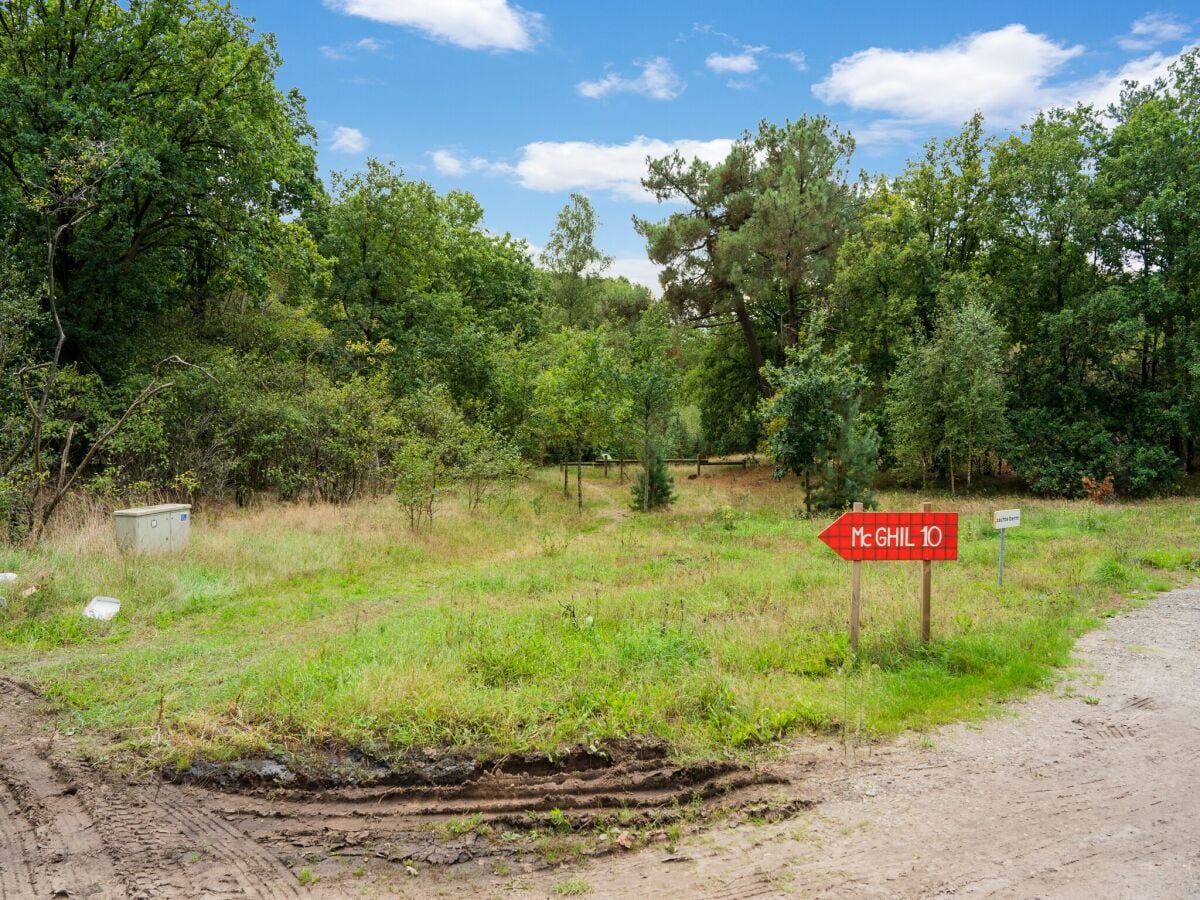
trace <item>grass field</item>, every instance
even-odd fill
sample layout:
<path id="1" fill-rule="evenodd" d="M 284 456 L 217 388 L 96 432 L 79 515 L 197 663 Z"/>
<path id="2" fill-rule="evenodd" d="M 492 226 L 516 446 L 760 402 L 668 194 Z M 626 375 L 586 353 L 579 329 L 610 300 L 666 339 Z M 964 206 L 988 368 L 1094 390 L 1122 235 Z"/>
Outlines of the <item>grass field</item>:
<path id="1" fill-rule="evenodd" d="M 388 498 L 345 507 L 275 506 L 249 511 L 197 511 L 190 549 L 172 557 L 121 557 L 103 517 L 62 532 L 36 553 L 0 549 L 0 570 L 16 570 L 23 578 L 0 613 L 0 669 L 36 683 L 60 704 L 69 727 L 106 743 L 126 759 L 153 764 L 352 746 L 391 759 L 414 747 L 457 747 L 481 754 L 543 750 L 637 734 L 664 738 L 685 758 L 746 752 L 798 729 L 880 735 L 985 714 L 996 702 L 1045 684 L 1069 659 L 1075 636 L 1130 600 L 1190 579 L 1200 559 L 1200 502 L 1189 500 L 1108 506 L 1000 497 L 973 499 L 934 496 L 935 508 L 960 510 L 960 560 L 934 565 L 933 644 L 917 642 L 919 563 L 864 564 L 864 639 L 857 659 L 849 656 L 846 629 L 850 567 L 815 538 L 827 520 L 801 521 L 796 484 L 772 482 L 767 469 L 736 470 L 687 481 L 677 469 L 679 501 L 669 513 L 627 513 L 628 487 L 585 471 L 585 513 L 578 517 L 554 469 L 535 472 L 510 501 L 471 513 L 449 501 L 428 533 L 413 534 Z M 991 509 L 1021 505 L 1025 523 L 1009 534 L 1007 584 L 995 586 L 998 535 L 991 527 Z M 121 598 L 121 614 L 109 624 L 82 619 L 80 609 L 96 593 Z M 898 492 L 881 495 L 883 509 L 916 509 L 920 496 Z"/>

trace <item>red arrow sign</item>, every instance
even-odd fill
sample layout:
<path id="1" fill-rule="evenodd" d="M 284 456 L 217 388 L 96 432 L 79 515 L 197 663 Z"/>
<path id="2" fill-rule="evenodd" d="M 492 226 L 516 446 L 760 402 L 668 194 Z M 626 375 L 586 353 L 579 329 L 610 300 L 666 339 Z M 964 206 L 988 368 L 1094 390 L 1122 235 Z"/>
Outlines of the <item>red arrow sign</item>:
<path id="1" fill-rule="evenodd" d="M 818 537 L 844 558 L 850 560 L 953 560 L 957 558 L 957 540 L 958 512 L 907 512 L 893 513 L 871 512 L 847 512 L 828 526 Z"/>

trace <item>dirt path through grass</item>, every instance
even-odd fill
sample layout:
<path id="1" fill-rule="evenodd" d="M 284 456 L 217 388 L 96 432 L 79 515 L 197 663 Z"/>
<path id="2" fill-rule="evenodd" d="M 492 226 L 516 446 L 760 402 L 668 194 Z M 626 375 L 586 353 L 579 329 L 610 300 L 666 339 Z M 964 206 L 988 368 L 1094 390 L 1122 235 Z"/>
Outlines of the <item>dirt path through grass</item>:
<path id="1" fill-rule="evenodd" d="M 660 849 L 527 877 L 516 896 L 546 896 L 591 887 L 590 897 L 919 897 L 944 896 L 1185 898 L 1200 894 L 1200 586 L 1172 592 L 1084 637 L 1077 649 L 1083 664 L 1064 689 L 1015 706 L 1013 716 L 993 720 L 978 728 L 950 727 L 935 735 L 935 748 L 894 746 L 846 765 L 842 775 L 823 786 L 824 801 L 810 813 L 775 825 L 739 827 L 688 839 L 668 854 Z"/>
<path id="2" fill-rule="evenodd" d="M 419 787 L 394 782 L 311 791 L 277 784 L 243 792 L 144 779 L 130 782 L 78 759 L 69 737 L 56 733 L 36 694 L 13 679 L 0 680 L 0 899 L 57 896 L 122 897 L 456 896 L 460 895 L 546 897 L 582 892 L 601 897 L 905 897 L 954 895 L 1068 897 L 1200 897 L 1200 790 L 1200 586 L 1171 592 L 1081 639 L 1081 666 L 1059 690 L 1013 706 L 1013 715 L 939 731 L 930 742 L 910 739 L 849 749 L 835 741 L 797 741 L 789 757 L 766 767 L 676 766 L 652 748 L 629 748 L 606 764 L 585 753 L 572 766 L 538 767 L 533 759 L 502 761 L 457 783 Z M 649 847 L 628 853 L 617 830 L 605 838 L 588 824 L 619 806 L 629 815 L 626 827 Z M 554 853 L 602 851 L 591 861 L 555 866 Z M 784 815 L 772 824 L 754 824 L 771 810 Z M 708 808 L 719 820 L 695 827 Z M 685 814 L 670 828 L 672 810 Z"/>

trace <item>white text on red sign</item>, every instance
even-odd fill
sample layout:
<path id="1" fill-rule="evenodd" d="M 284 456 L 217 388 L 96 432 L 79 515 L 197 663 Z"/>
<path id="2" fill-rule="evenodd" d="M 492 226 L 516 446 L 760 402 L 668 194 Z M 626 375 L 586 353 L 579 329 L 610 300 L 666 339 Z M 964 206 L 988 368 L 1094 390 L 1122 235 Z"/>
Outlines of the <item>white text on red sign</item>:
<path id="1" fill-rule="evenodd" d="M 851 545 L 856 548 L 936 548 L 942 545 L 944 538 L 943 529 L 935 524 L 914 529 L 907 526 L 879 527 L 874 530 L 861 527 L 851 528 Z"/>

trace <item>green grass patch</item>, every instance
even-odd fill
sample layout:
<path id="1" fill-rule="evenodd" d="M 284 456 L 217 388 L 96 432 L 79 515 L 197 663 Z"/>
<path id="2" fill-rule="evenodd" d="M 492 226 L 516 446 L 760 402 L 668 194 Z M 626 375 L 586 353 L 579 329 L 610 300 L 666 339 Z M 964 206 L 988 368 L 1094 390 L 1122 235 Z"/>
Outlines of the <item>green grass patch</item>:
<path id="1" fill-rule="evenodd" d="M 1128 602 L 1191 578 L 1200 544 L 1200 501 L 1186 500 L 1103 507 L 1015 498 L 938 498 L 934 506 L 961 512 L 959 562 L 934 564 L 933 643 L 917 640 L 919 566 L 913 562 L 864 565 L 862 647 L 852 656 L 846 634 L 850 567 L 815 539 L 825 522 L 798 519 L 798 487 L 751 468 L 680 482 L 681 501 L 670 511 L 643 515 L 626 512 L 628 488 L 596 472 L 585 473 L 586 514 L 578 518 L 553 471 L 536 473 L 504 511 L 447 506 L 429 533 L 411 533 L 397 507 L 385 500 L 347 507 L 281 506 L 247 512 L 196 511 L 192 546 L 176 556 L 139 558 L 117 554 L 105 522 L 81 534 L 57 536 L 35 552 L 0 550 L 0 567 L 22 575 L 0 610 L 0 669 L 35 682 L 57 701 L 75 729 L 111 740 L 138 759 L 160 764 L 347 745 L 395 759 L 414 747 L 458 747 L 478 753 L 538 752 L 632 736 L 661 737 L 687 757 L 717 757 L 804 730 L 879 735 L 985 715 L 997 703 L 1043 686 L 1068 662 L 1075 637 Z M 1022 506 L 1023 525 L 1009 532 L 1005 587 L 995 585 L 998 533 L 990 527 L 992 508 Z M 84 620 L 79 611 L 95 593 L 121 598 L 121 614 L 109 624 Z M 896 491 L 882 496 L 883 509 L 916 509 L 920 497 Z"/>

